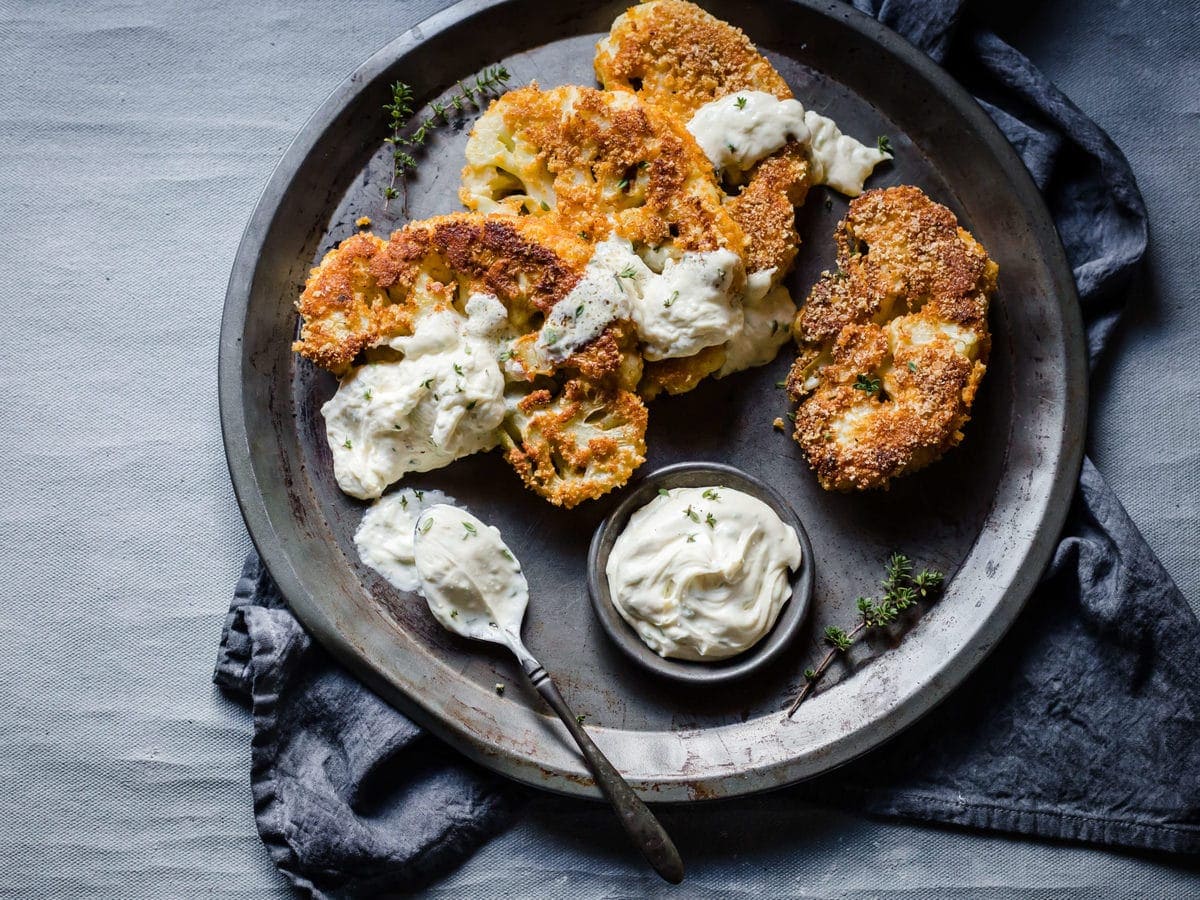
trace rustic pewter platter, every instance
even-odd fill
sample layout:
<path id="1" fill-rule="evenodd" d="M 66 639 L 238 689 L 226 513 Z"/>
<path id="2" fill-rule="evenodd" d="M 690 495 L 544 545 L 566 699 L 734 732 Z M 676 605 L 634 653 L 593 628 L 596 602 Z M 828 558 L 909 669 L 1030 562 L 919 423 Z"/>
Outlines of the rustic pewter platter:
<path id="1" fill-rule="evenodd" d="M 626 491 L 569 511 L 555 509 L 523 488 L 498 454 L 475 456 L 404 484 L 443 489 L 500 530 L 524 563 L 533 596 L 524 635 L 612 761 L 646 798 L 679 801 L 729 796 L 773 788 L 827 771 L 885 741 L 933 707 L 990 651 L 1014 619 L 1045 566 L 1067 510 L 1081 458 L 1087 393 L 1081 327 L 1071 275 L 1047 212 L 1016 154 L 971 98 L 902 39 L 840 2 L 774 0 L 753 5 L 707 1 L 709 10 L 744 29 L 780 69 L 804 104 L 833 116 L 845 131 L 867 141 L 886 133 L 897 155 L 867 186 L 913 183 L 952 208 L 1000 264 L 1000 286 L 992 307 L 993 351 L 966 440 L 939 464 L 897 482 L 889 493 L 831 495 L 820 490 L 793 442 L 770 425 L 788 410 L 777 383 L 789 364 L 786 350 L 774 364 L 652 403 L 647 469 L 694 458 L 733 464 L 777 487 L 802 516 L 816 553 L 811 620 L 781 661 L 741 682 L 695 687 L 662 680 L 633 666 L 602 631 L 588 600 L 584 565 L 592 532 Z M 399 707 L 478 761 L 522 781 L 566 793 L 595 794 L 590 778 L 562 728 L 504 655 L 459 640 L 438 627 L 419 598 L 398 593 L 358 561 L 351 538 L 365 506 L 336 490 L 319 409 L 336 382 L 289 352 L 296 325 L 293 303 L 310 266 L 367 214 L 380 234 L 399 224 L 399 205 L 384 213 L 386 103 L 389 83 L 402 78 L 427 102 L 489 64 L 504 62 L 517 84 L 593 83 L 591 50 L 626 3 L 465 0 L 402 35 L 359 67 L 310 119 L 277 168 L 251 219 L 233 266 L 222 327 L 220 395 L 226 450 L 234 484 L 251 536 L 296 613 L 326 647 Z M 789 721 L 781 713 L 820 652 L 823 626 L 853 622 L 855 597 L 874 592 L 884 559 L 895 548 L 949 574 L 948 591 L 898 642 L 863 645 Z M 409 186 L 412 218 L 453 211 L 467 125 L 438 132 Z M 799 299 L 833 258 L 832 233 L 846 200 L 818 188 L 800 214 L 804 242 L 791 286 Z"/>

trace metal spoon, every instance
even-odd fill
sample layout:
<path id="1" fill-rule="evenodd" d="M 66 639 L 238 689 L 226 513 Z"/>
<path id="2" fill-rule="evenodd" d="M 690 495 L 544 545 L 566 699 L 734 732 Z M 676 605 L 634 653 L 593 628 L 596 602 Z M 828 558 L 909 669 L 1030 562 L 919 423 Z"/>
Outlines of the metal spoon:
<path id="1" fill-rule="evenodd" d="M 435 618 L 449 630 L 464 637 L 507 646 L 517 658 L 526 676 L 562 721 L 577 744 L 598 787 L 616 811 L 623 828 L 656 872 L 670 883 L 680 883 L 684 875 L 682 861 L 672 841 L 659 821 L 594 743 L 566 703 L 546 671 L 524 645 L 519 634 L 528 600 L 528 585 L 514 556 L 501 539 L 499 531 L 457 507 L 436 504 L 423 511 L 414 526 L 414 558 L 422 592 Z"/>

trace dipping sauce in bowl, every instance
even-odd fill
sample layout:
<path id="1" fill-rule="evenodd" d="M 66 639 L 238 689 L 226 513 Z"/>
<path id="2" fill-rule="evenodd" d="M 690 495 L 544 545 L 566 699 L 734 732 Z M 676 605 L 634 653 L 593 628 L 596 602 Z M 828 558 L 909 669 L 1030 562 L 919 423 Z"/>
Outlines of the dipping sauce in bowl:
<path id="1" fill-rule="evenodd" d="M 787 655 L 806 618 L 814 586 L 814 555 L 801 521 L 789 502 L 771 486 L 744 471 L 721 463 L 687 462 L 656 469 L 636 483 L 595 532 L 589 553 L 588 586 L 594 609 L 606 633 L 631 661 L 660 676 L 695 684 L 711 684 L 743 677 Z"/>
<path id="2" fill-rule="evenodd" d="M 697 487 L 660 488 L 653 500 L 633 513 L 613 545 L 605 568 L 610 597 L 618 612 L 650 649 L 664 657 L 696 661 L 727 659 L 751 648 L 770 631 L 793 590 L 788 573 L 800 567 L 803 552 L 796 531 L 762 500 L 722 484 Z"/>

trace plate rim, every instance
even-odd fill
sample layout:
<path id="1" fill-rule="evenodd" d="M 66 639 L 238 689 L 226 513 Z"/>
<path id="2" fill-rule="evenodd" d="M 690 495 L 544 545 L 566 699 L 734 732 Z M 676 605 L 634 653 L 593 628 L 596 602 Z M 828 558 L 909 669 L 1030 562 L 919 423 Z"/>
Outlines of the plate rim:
<path id="1" fill-rule="evenodd" d="M 1013 183 L 1018 203 L 1029 217 L 1031 229 L 1041 240 L 1047 267 L 1058 288 L 1058 310 L 1063 332 L 1065 381 L 1082 399 L 1062 405 L 1063 427 L 1042 521 L 1025 548 L 1024 561 L 975 635 L 974 647 L 969 641 L 938 670 L 938 677 L 871 723 L 883 734 L 849 748 L 840 740 L 817 767 L 797 765 L 797 758 L 700 779 L 686 776 L 634 784 L 644 798 L 681 802 L 707 800 L 764 792 L 813 777 L 844 764 L 893 738 L 938 706 L 982 662 L 1012 625 L 1050 562 L 1073 497 L 1083 461 L 1088 387 L 1084 328 L 1073 273 L 1045 202 L 1014 148 L 978 103 L 955 79 L 897 33 L 839 0 L 776 0 L 840 22 L 916 71 L 975 131 Z M 291 565 L 269 515 L 251 459 L 243 391 L 243 336 L 262 245 L 293 177 L 343 107 L 409 51 L 475 15 L 517 0 L 460 0 L 407 29 L 352 70 L 306 120 L 272 172 L 247 223 L 234 258 L 222 312 L 218 358 L 218 398 L 224 450 L 234 492 L 253 545 L 300 621 L 333 656 L 392 704 L 475 761 L 526 784 L 568 795 L 599 797 L 591 781 L 492 749 L 458 721 L 442 718 L 381 674 L 339 633 L 290 598 L 316 603 Z M 781 777 L 755 778 L 768 769 Z"/>

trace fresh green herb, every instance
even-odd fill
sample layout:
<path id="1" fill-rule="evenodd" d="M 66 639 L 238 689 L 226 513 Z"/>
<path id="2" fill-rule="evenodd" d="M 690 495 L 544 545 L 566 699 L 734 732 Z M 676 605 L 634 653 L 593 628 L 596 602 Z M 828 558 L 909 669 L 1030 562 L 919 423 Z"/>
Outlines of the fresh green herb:
<path id="1" fill-rule="evenodd" d="M 453 369 L 456 374 L 460 376 L 464 375 L 464 371 L 461 365 L 457 363 L 453 364 Z"/>
<path id="2" fill-rule="evenodd" d="M 407 509 L 408 505 L 408 500 L 406 496 L 401 495 L 400 498 L 401 504 L 403 509 Z"/>
<path id="3" fill-rule="evenodd" d="M 648 169 L 650 165 L 649 161 L 643 160 L 638 163 L 637 168 L 643 171 Z"/>
<path id="4" fill-rule="evenodd" d="M 453 618 L 457 618 L 459 613 L 458 614 L 458 610 L 452 610 L 450 613 L 450 617 Z"/>
<path id="5" fill-rule="evenodd" d="M 372 392 L 368 389 L 364 394 L 364 399 L 369 402 L 372 398 Z"/>
<path id="6" fill-rule="evenodd" d="M 421 528 L 421 533 L 427 533 L 432 528 L 433 522 L 431 518 L 426 518 Z"/>
<path id="7" fill-rule="evenodd" d="M 787 381 L 779 381 L 775 383 L 775 388 L 786 389 L 787 385 Z"/>
<path id="8" fill-rule="evenodd" d="M 917 370 L 916 362 L 910 361 L 907 363 L 907 367 L 910 372 L 915 373 Z"/>
<path id="9" fill-rule="evenodd" d="M 890 156 L 894 156 L 894 152 L 890 144 L 890 138 L 886 135 L 882 135 L 877 138 L 877 148 L 879 152 Z"/>
<path id="10" fill-rule="evenodd" d="M 463 521 L 462 524 L 465 531 L 464 539 L 469 536 L 472 537 L 477 536 L 478 532 L 476 527 L 471 523 L 467 521 Z"/>
<path id="11" fill-rule="evenodd" d="M 384 189 L 385 209 L 390 201 L 403 193 L 404 201 L 404 215 L 407 216 L 407 178 L 415 171 L 417 164 L 414 152 L 425 144 L 431 132 L 440 125 L 448 123 L 450 107 L 460 114 L 468 104 L 481 109 L 484 99 L 496 93 L 511 77 L 505 66 L 489 66 L 476 76 L 472 84 L 458 83 L 456 92 L 445 102 L 434 101 L 430 105 L 431 113 L 409 132 L 413 111 L 414 94 L 411 85 L 398 81 L 391 85 L 391 102 L 383 106 L 387 113 L 390 135 L 384 141 L 392 150 L 392 172 L 390 182 Z"/>
<path id="12" fill-rule="evenodd" d="M 670 308 L 678 298 L 680 293 L 678 290 L 674 290 L 668 299 L 664 301 L 664 308 Z"/>
<path id="13" fill-rule="evenodd" d="M 515 562 L 515 559 L 512 553 L 506 548 L 505 548 L 500 551 L 504 557 L 510 561 Z"/>
<path id="14" fill-rule="evenodd" d="M 418 500 L 418 502 L 423 502 L 425 492 L 423 490 L 415 489 L 414 493 Z"/>
<path id="15" fill-rule="evenodd" d="M 696 534 L 694 533 L 689 533 L 688 537 L 686 542 L 690 543 L 695 542 Z"/>
<path id="16" fill-rule="evenodd" d="M 690 519 L 695 522 L 699 522 L 700 520 L 699 514 L 695 511 L 690 504 L 684 512 L 684 515 Z"/>
<path id="17" fill-rule="evenodd" d="M 351 439 L 347 438 L 343 443 L 343 447 L 348 450 L 352 449 L 352 443 Z"/>
<path id="18" fill-rule="evenodd" d="M 629 265 L 616 274 L 617 279 L 624 278 L 632 279 L 637 277 L 637 270 L 631 265 Z"/>
<path id="19" fill-rule="evenodd" d="M 551 208 L 545 200 L 540 201 L 540 206 L 543 211 L 549 211 Z"/>
<path id="20" fill-rule="evenodd" d="M 660 496 L 667 497 L 671 496 L 668 489 L 663 488 L 659 488 L 657 492 Z"/>
<path id="21" fill-rule="evenodd" d="M 715 529 L 716 521 L 715 516 L 711 513 L 706 513 L 705 522 L 711 529 Z"/>
<path id="22" fill-rule="evenodd" d="M 422 382 L 422 387 L 427 390 L 430 389 L 434 379 L 433 378 L 429 378 Z"/>
<path id="23" fill-rule="evenodd" d="M 873 395 L 880 390 L 880 379 L 876 377 L 866 374 L 859 374 L 853 386 L 856 389 L 861 390 L 869 395 Z"/>
<path id="24" fill-rule="evenodd" d="M 496 683 L 494 686 L 495 693 L 499 696 L 503 697 L 505 690 L 505 684 L 501 683 Z"/>
<path id="25" fill-rule="evenodd" d="M 859 597 L 856 602 L 860 621 L 848 631 L 836 626 L 828 626 L 824 632 L 823 639 L 831 648 L 816 667 L 804 670 L 805 683 L 787 712 L 790 718 L 803 701 L 810 695 L 838 655 L 846 653 L 861 636 L 869 630 L 885 628 L 896 622 L 902 614 L 915 606 L 918 602 L 936 600 L 944 588 L 944 575 L 937 570 L 925 569 L 914 575 L 912 562 L 905 554 L 893 553 L 885 565 L 885 575 L 881 583 L 883 590 L 882 596 L 878 598 Z"/>
<path id="26" fill-rule="evenodd" d="M 578 725 L 583 726 L 584 722 L 587 717 L 586 714 L 579 714 L 574 717 Z"/>
<path id="27" fill-rule="evenodd" d="M 747 99 L 744 97 L 738 96 L 735 101 L 735 106 L 740 110 L 744 109 L 747 103 Z"/>
<path id="28" fill-rule="evenodd" d="M 550 346 L 556 343 L 561 339 L 562 335 L 560 331 L 552 327 L 546 327 L 542 333 L 542 339 L 547 346 Z"/>
<path id="29" fill-rule="evenodd" d="M 628 178 L 622 178 L 617 184 L 618 190 L 624 191 L 628 189 L 630 185 L 630 182 Z"/>
<path id="30" fill-rule="evenodd" d="M 736 153 L 737 149 L 735 145 L 731 143 L 727 143 L 727 148 L 730 153 Z"/>
<path id="31" fill-rule="evenodd" d="M 579 232 L 578 235 L 579 238 L 586 241 L 590 239 L 586 232 Z"/>
<path id="32" fill-rule="evenodd" d="M 577 319 L 584 313 L 585 307 L 582 303 L 576 307 L 575 311 L 574 316 Z"/>
<path id="33" fill-rule="evenodd" d="M 714 488 L 707 488 L 702 493 L 703 498 L 714 501 L 719 501 L 719 494 Z"/>

